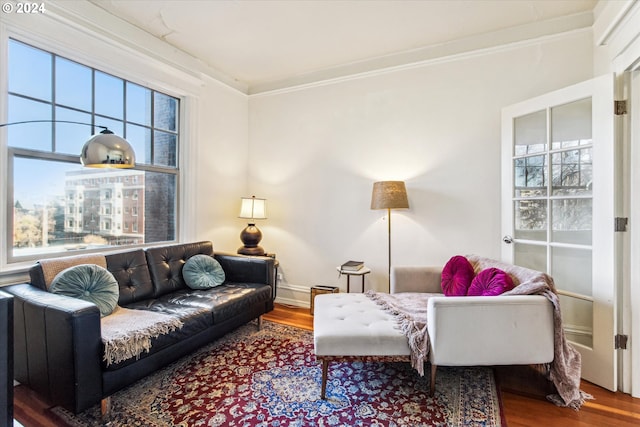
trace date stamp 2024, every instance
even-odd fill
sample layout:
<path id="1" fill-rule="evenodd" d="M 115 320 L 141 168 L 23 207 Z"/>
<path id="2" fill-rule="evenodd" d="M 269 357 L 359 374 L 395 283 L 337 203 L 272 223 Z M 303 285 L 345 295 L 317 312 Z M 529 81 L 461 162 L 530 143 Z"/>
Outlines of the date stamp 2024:
<path id="1" fill-rule="evenodd" d="M 3 13 L 12 14 L 10 13 L 21 14 L 42 14 L 46 12 L 45 3 L 43 2 L 38 3 L 32 2 L 16 2 L 18 3 L 4 2 L 1 7 Z"/>

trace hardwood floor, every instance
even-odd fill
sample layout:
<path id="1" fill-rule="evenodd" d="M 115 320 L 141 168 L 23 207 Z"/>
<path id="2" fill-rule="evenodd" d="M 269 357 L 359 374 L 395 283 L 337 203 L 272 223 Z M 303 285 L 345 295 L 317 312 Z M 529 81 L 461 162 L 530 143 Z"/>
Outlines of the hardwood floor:
<path id="1" fill-rule="evenodd" d="M 550 386 L 535 367 L 498 367 L 496 373 L 502 399 L 504 413 L 508 427 L 528 426 L 562 427 L 571 426 L 606 426 L 611 427 L 640 425 L 640 400 L 619 392 L 614 393 L 584 381 L 581 386 L 584 391 L 593 395 L 596 399 L 587 402 L 580 411 L 557 407 L 545 399 Z M 14 417 L 25 427 L 57 427 L 56 421 L 48 416 L 48 405 L 27 388 L 20 385 L 15 388 Z M 311 330 L 313 329 L 313 318 L 305 308 L 277 305 L 274 311 L 264 316 L 263 319 Z"/>

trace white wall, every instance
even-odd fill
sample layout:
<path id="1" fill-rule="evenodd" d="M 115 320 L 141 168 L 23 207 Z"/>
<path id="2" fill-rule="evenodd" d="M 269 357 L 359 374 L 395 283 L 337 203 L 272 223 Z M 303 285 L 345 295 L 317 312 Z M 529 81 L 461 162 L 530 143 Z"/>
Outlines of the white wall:
<path id="1" fill-rule="evenodd" d="M 185 206 L 186 222 L 194 221 L 196 226 L 191 236 L 186 236 L 186 241 L 211 240 L 216 251 L 234 252 L 241 244 L 239 237 L 240 231 L 247 225 L 237 218 L 240 205 L 240 197 L 245 196 L 247 191 L 248 123 L 248 108 L 246 95 L 213 80 L 207 80 L 207 85 L 202 88 L 195 148 L 196 152 L 191 163 L 197 166 L 197 175 L 194 181 L 195 189 L 193 193 L 197 199 L 193 207 Z"/>
<path id="2" fill-rule="evenodd" d="M 297 300 L 301 305 L 309 302 L 302 288 L 317 285 L 339 284 L 346 290 L 345 278 L 338 279 L 335 267 L 347 259 L 363 260 L 374 271 L 367 278 L 367 288 L 387 290 L 387 224 L 383 218 L 386 212 L 369 210 L 372 184 L 376 180 L 405 179 L 411 208 L 392 212 L 392 264 L 420 264 L 443 265 L 451 255 L 474 253 L 495 257 L 500 257 L 500 123 L 501 107 L 592 77 L 593 52 L 591 31 L 582 31 L 440 61 L 303 88 L 249 96 L 249 187 L 255 195 L 268 198 L 269 218 L 261 224 L 264 249 L 277 254 L 284 277 L 278 293 L 285 299 Z"/>

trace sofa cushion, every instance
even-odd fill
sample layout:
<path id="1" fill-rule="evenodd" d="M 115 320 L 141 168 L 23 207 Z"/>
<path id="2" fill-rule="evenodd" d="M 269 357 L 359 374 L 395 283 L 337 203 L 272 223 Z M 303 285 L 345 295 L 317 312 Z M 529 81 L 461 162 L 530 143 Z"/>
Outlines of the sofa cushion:
<path id="1" fill-rule="evenodd" d="M 146 251 L 147 263 L 154 288 L 154 297 L 158 297 L 182 289 L 188 289 L 182 275 L 182 269 L 186 261 L 193 256 L 198 254 L 213 255 L 213 247 L 211 241 L 205 241 L 201 242 L 147 248 Z"/>
<path id="2" fill-rule="evenodd" d="M 474 271 L 473 267 L 466 257 L 457 255 L 453 257 L 447 262 L 442 271 L 441 278 L 441 285 L 444 296 L 465 296 L 474 276 Z"/>
<path id="3" fill-rule="evenodd" d="M 118 283 L 109 271 L 97 265 L 91 264 L 82 264 L 65 269 L 57 274 L 51 283 L 50 290 L 53 293 L 60 294 L 94 303 L 100 309 L 101 317 L 108 316 L 117 306 L 119 294 Z"/>
<path id="4" fill-rule="evenodd" d="M 120 296 L 119 303 L 122 306 L 154 297 L 154 290 L 147 264 L 145 253 L 143 249 L 135 249 L 106 255 L 107 268 L 114 276 L 118 283 Z"/>
<path id="5" fill-rule="evenodd" d="M 187 285 L 192 289 L 206 289 L 221 285 L 225 279 L 225 273 L 219 262 L 210 256 L 200 254 L 193 256 L 187 260 L 183 268 L 182 273 L 184 279 Z"/>
<path id="6" fill-rule="evenodd" d="M 470 296 L 494 296 L 499 295 L 514 288 L 514 284 L 512 278 L 504 271 L 500 269 L 491 267 L 483 270 L 474 278 L 468 290 L 467 295 Z"/>

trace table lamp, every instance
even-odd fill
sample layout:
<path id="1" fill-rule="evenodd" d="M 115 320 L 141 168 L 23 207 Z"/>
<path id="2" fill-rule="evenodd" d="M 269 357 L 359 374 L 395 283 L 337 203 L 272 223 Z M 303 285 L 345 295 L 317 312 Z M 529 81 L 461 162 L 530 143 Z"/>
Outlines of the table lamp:
<path id="1" fill-rule="evenodd" d="M 256 255 L 260 256 L 265 254 L 264 249 L 259 244 L 262 238 L 262 233 L 255 224 L 254 220 L 261 219 L 266 219 L 266 199 L 257 198 L 254 196 L 250 197 L 241 197 L 241 208 L 239 218 L 250 219 L 246 228 L 241 231 L 240 238 L 244 245 L 237 250 L 238 254 L 249 255 Z"/>

